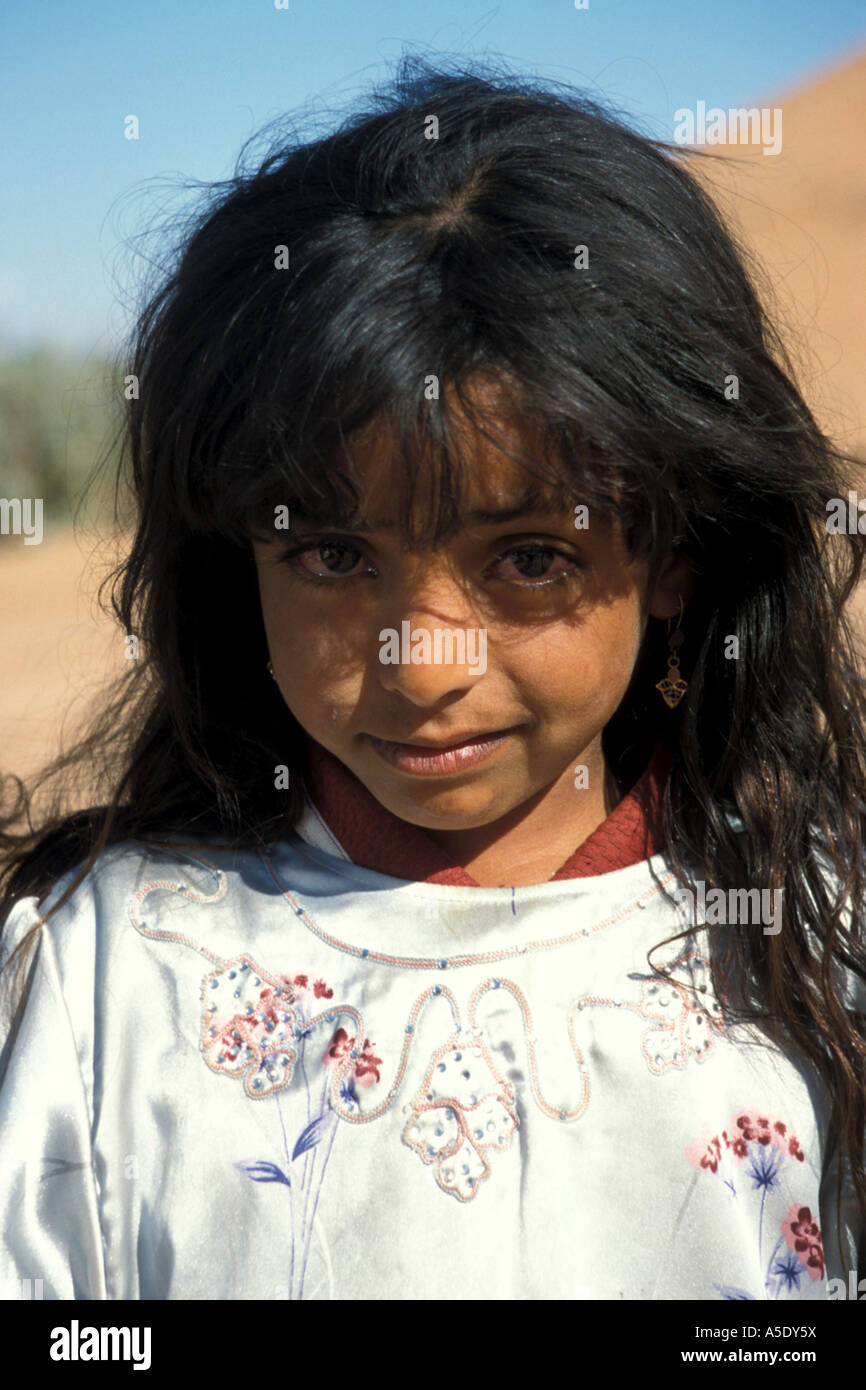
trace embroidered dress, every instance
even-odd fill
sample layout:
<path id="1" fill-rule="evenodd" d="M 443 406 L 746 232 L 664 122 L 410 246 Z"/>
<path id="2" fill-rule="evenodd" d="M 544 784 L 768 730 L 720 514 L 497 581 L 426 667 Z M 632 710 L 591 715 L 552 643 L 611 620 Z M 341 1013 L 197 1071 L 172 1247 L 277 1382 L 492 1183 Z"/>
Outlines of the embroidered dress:
<path id="1" fill-rule="evenodd" d="M 26 1298 L 24 1280 L 41 1280 L 45 1299 L 822 1299 L 842 1269 L 835 1239 L 834 1174 L 827 1161 L 827 1106 L 809 1069 L 726 1020 L 709 987 L 706 935 L 653 952 L 667 977 L 653 976 L 646 952 L 683 929 L 662 852 L 612 870 L 522 887 L 490 888 L 403 878 L 355 863 L 321 810 L 321 797 L 295 832 L 263 853 L 115 846 L 41 931 L 26 1010 L 4 1053 L 0 1107 L 1 1294 Z M 841 1210 L 843 1244 L 853 1265 L 864 1235 L 849 1192 Z M 39 917 L 35 898 L 17 903 L 5 933 L 10 948 Z M 57 899 L 73 876 L 65 876 L 40 907 Z M 610 816 L 626 821 L 633 798 Z"/>

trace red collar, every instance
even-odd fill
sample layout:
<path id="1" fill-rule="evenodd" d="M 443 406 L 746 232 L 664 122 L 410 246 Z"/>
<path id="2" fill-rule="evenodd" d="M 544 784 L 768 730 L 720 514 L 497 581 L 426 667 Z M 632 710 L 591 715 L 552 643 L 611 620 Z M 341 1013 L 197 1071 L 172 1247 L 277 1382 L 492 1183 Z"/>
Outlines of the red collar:
<path id="1" fill-rule="evenodd" d="M 423 829 L 402 820 L 384 808 L 345 765 L 312 739 L 308 738 L 305 782 L 310 798 L 353 863 L 374 871 L 407 880 L 466 887 L 479 886 L 476 880 L 452 859 Z M 600 826 L 568 858 L 552 876 L 550 881 L 596 876 L 635 864 L 659 852 L 663 845 L 660 821 L 660 801 L 670 763 L 669 753 L 659 747 L 641 777 Z"/>

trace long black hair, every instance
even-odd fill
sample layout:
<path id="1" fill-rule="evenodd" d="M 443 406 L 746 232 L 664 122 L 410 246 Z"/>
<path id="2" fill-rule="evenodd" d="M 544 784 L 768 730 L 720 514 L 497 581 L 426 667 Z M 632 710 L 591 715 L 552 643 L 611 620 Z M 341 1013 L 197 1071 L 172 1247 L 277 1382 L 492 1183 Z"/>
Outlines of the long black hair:
<path id="1" fill-rule="evenodd" d="M 673 759 L 663 803 L 670 858 L 684 881 L 784 888 L 783 930 L 735 933 L 736 989 L 775 1039 L 805 1056 L 821 1074 L 865 1214 L 866 1025 L 837 992 L 838 965 L 866 980 L 863 927 L 864 698 L 844 609 L 862 568 L 862 537 L 827 534 L 827 500 L 846 493 L 849 463 L 816 426 L 739 250 L 681 149 L 643 136 L 579 92 L 494 71 L 405 58 L 394 80 L 319 139 L 275 136 L 266 156 L 211 189 L 142 312 L 118 375 L 137 381 L 126 411 L 124 467 L 136 503 L 132 549 L 113 579 L 112 603 L 123 632 L 137 636 L 141 648 L 85 740 L 46 771 L 42 782 L 60 787 L 50 811 L 20 830 L 30 794 L 17 780 L 8 781 L 0 916 L 23 894 L 43 894 L 65 869 L 82 866 L 61 905 L 108 844 L 179 832 L 252 846 L 284 833 L 300 815 L 300 777 L 277 790 L 274 764 L 301 769 L 304 737 L 266 673 L 267 650 L 249 538 L 282 506 L 315 501 L 344 510 L 359 499 L 351 444 L 368 425 L 387 420 L 406 466 L 401 515 L 407 538 L 434 543 L 461 524 L 465 480 L 446 385 L 471 413 L 466 386 L 483 376 L 494 380 L 544 437 L 542 456 L 527 462 L 574 498 L 619 518 L 631 553 L 656 563 L 673 549 L 692 557 L 697 586 L 685 613 L 682 661 L 689 692 L 677 710 L 667 710 L 653 686 L 664 670 L 664 627 L 652 620 L 630 691 L 605 733 L 605 755 L 622 779 L 634 778 L 660 740 Z M 105 803 L 71 813 L 77 769 L 98 766 Z"/>

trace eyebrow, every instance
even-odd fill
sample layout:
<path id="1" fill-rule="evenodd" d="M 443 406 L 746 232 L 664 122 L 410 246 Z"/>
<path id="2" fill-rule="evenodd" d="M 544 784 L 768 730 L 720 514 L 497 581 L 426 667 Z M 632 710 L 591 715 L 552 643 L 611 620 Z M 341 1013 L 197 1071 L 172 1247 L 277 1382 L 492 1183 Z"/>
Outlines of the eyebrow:
<path id="1" fill-rule="evenodd" d="M 529 492 L 508 507 L 473 510 L 465 516 L 465 524 L 503 524 L 524 516 L 552 514 L 566 507 L 566 502 L 552 495 Z M 383 531 L 394 530 L 394 522 L 383 523 L 379 520 L 358 516 L 317 513 L 302 506 L 293 509 L 293 515 L 304 524 L 333 528 L 351 533 Z"/>

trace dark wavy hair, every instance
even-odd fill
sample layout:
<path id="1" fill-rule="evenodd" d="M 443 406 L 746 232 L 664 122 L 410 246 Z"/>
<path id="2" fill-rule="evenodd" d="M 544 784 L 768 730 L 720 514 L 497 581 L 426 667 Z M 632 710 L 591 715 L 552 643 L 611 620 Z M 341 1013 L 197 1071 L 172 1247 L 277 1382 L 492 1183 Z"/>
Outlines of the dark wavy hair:
<path id="1" fill-rule="evenodd" d="M 273 522 L 273 505 L 315 502 L 345 514 L 360 498 L 351 445 L 370 424 L 389 422 L 405 469 L 400 519 L 408 542 L 435 544 L 461 525 L 466 483 L 446 390 L 432 407 L 424 385 L 434 375 L 472 412 L 467 386 L 483 376 L 502 384 L 518 413 L 540 426 L 545 449 L 527 466 L 568 495 L 619 519 L 630 553 L 655 565 L 672 550 L 692 557 L 697 583 L 684 618 L 686 699 L 669 712 L 653 686 L 664 670 L 665 625 L 652 619 L 630 688 L 604 735 L 605 756 L 617 776 L 632 783 L 660 741 L 672 755 L 663 808 L 669 860 L 684 884 L 783 887 L 783 930 L 727 932 L 713 960 L 714 981 L 780 1045 L 815 1068 L 829 1095 L 830 1125 L 866 1216 L 866 1019 L 839 990 L 840 967 L 858 987 L 866 978 L 863 923 L 866 707 L 845 607 L 863 565 L 861 536 L 827 534 L 827 500 L 845 494 L 852 462 L 822 434 L 794 383 L 794 370 L 756 292 L 755 274 L 680 149 L 643 136 L 582 94 L 486 68 L 404 58 L 394 80 L 318 139 L 269 129 L 269 152 L 208 192 L 141 313 L 119 373 L 137 377 L 141 396 L 127 403 L 122 471 L 136 503 L 130 554 L 110 578 L 112 608 L 124 632 L 138 635 L 142 653 L 111 691 L 85 739 L 43 772 L 30 792 L 18 778 L 6 779 L 0 920 L 22 895 L 43 896 L 62 873 L 79 866 L 56 911 L 112 842 L 158 842 L 169 833 L 255 846 L 285 833 L 301 814 L 301 777 L 276 790 L 274 764 L 302 772 L 304 737 L 270 678 L 250 537 Z M 71 811 L 77 775 L 96 767 L 103 804 Z M 33 792 L 44 785 L 58 789 L 34 825 Z M 475 425 L 495 438 L 493 422 L 478 413 Z"/>

